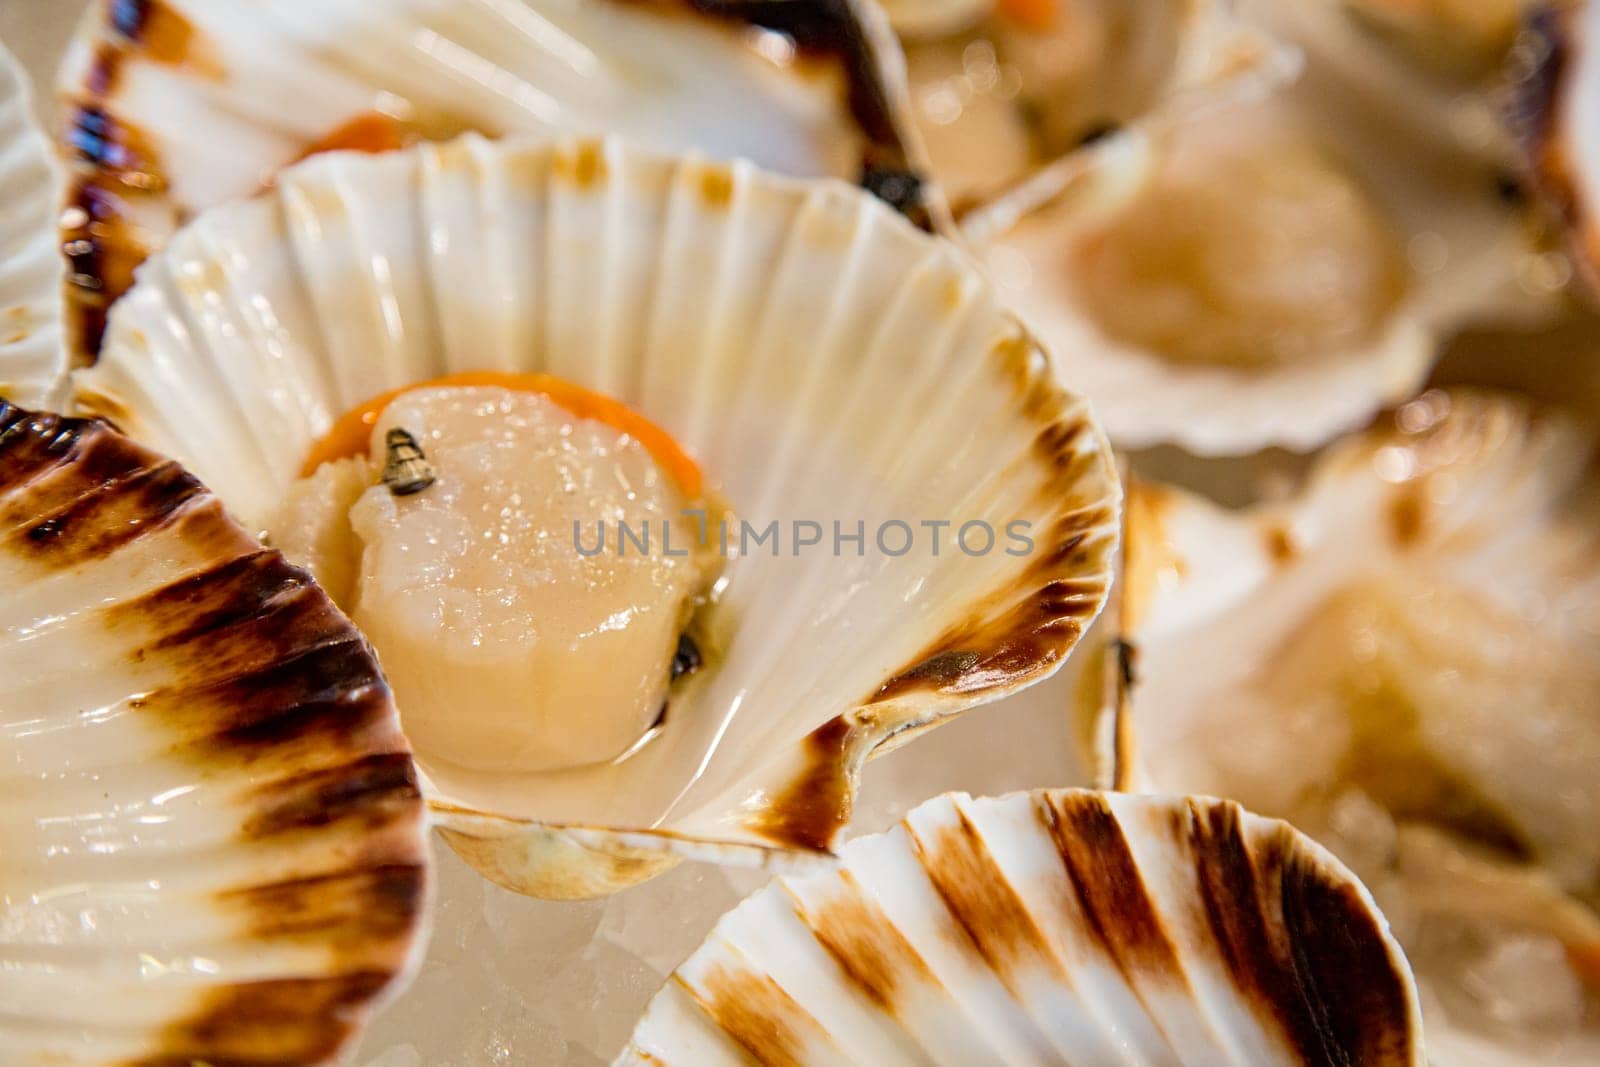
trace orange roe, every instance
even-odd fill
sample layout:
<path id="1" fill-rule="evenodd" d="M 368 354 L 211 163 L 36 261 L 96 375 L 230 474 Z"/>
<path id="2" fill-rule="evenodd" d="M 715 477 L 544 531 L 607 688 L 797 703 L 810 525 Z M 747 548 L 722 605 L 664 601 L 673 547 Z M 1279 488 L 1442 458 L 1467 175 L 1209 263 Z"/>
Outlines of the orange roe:
<path id="1" fill-rule="evenodd" d="M 688 498 L 701 497 L 705 481 L 698 465 L 666 430 L 620 401 L 549 374 L 481 371 L 458 373 L 409 385 L 378 395 L 343 415 L 309 452 L 300 474 L 307 477 L 326 462 L 368 453 L 371 434 L 383 411 L 399 396 L 418 389 L 442 387 L 493 387 L 542 395 L 579 418 L 594 419 L 636 439 L 669 474 Z"/>

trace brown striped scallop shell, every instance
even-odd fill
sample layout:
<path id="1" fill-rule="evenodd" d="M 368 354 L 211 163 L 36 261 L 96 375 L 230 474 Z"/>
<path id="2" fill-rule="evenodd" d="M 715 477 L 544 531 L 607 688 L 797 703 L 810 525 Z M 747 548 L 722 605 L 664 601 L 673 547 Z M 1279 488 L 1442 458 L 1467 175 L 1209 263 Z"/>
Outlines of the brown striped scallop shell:
<path id="1" fill-rule="evenodd" d="M 32 413 L 0 400 L 0 740 L 6 801 L 0 817 L 0 1060 L 9 1065 L 317 1064 L 333 1061 L 411 967 L 420 948 L 427 883 L 424 812 L 413 765 L 386 684 L 366 643 L 307 575 L 249 537 L 187 471 L 97 422 Z"/>
<path id="2" fill-rule="evenodd" d="M 492 137 L 617 133 L 657 149 L 700 149 L 719 159 L 747 158 L 783 173 L 855 180 L 927 226 L 944 213 L 931 187 L 923 184 L 916 132 L 908 118 L 903 66 L 886 21 L 874 5 L 850 0 L 602 0 L 582 4 L 467 0 L 93 0 L 62 68 L 61 152 L 73 171 L 60 237 L 73 267 L 66 293 L 68 343 L 75 363 L 92 363 L 100 348 L 108 308 L 131 286 L 133 270 L 180 226 L 205 209 L 259 192 L 273 173 L 307 155 L 339 147 L 375 151 L 475 132 Z"/>
<path id="3" fill-rule="evenodd" d="M 979 799 L 956 793 L 928 801 L 889 832 L 851 843 L 837 869 L 780 880 L 731 911 L 653 1001 L 617 1064 L 942 1064 L 1421 1064 L 1418 1005 L 1408 966 L 1364 887 L 1329 854 L 1283 822 L 1259 818 L 1226 801 L 1058 790 Z"/>

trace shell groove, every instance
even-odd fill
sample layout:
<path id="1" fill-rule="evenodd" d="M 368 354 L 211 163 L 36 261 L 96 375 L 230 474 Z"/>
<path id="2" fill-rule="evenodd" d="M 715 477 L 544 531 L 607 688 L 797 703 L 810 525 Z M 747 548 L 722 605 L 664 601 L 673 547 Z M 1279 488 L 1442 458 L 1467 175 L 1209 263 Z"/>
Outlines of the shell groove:
<path id="1" fill-rule="evenodd" d="M 729 560 L 719 611 L 737 622 L 724 659 L 673 712 L 680 724 L 625 761 L 531 784 L 513 811 L 487 803 L 488 784 L 434 782 L 436 809 L 490 876 L 552 896 L 638 878 L 660 867 L 660 852 L 773 863 L 827 851 L 847 819 L 860 763 L 883 742 L 1052 674 L 1103 605 L 1121 495 L 1107 449 L 1085 401 L 1061 384 L 1048 359 L 956 247 L 919 231 L 875 199 L 840 182 L 805 182 L 696 158 L 672 159 L 592 140 L 537 145 L 466 140 L 377 157 L 323 157 L 285 174 L 272 195 L 211 213 L 176 237 L 116 309 L 103 359 L 77 376 L 77 402 L 190 464 L 247 522 L 264 522 L 315 441 L 341 413 L 389 389 L 467 369 L 547 372 L 622 400 L 672 433 L 754 530 L 803 520 L 867 539 L 806 553 L 762 547 Z M 951 520 L 942 552 L 925 535 L 900 554 L 872 543 L 881 528 Z M 988 552 L 970 531 L 971 553 L 950 543 L 964 521 L 987 522 L 996 534 Z M 1007 552 L 1010 522 L 1026 523 L 1032 549 Z M 574 874 L 607 854 L 617 859 L 612 875 Z"/>
<path id="2" fill-rule="evenodd" d="M 34 121 L 28 80 L 13 56 L 0 44 L 0 191 L 0 395 L 20 404 L 45 405 L 58 401 L 65 378 L 65 361 L 61 350 L 59 292 L 65 272 L 56 251 L 54 221 L 57 192 L 48 139 Z"/>
<path id="3" fill-rule="evenodd" d="M 427 889 L 424 810 L 415 773 L 386 685 L 366 644 L 306 575 L 257 543 L 223 514 L 218 501 L 182 468 L 96 422 L 33 413 L 0 401 L 0 675 L 7 683 L 0 720 L 7 802 L 0 821 L 0 1044 L 6 1064 L 327 1064 L 354 1041 L 364 1020 L 410 970 L 421 947 Z"/>
<path id="4" fill-rule="evenodd" d="M 729 913 L 652 1002 L 617 1064 L 1134 1064 L 1421 1064 L 1417 1001 L 1407 965 L 1365 889 L 1328 854 L 1288 826 L 1213 799 L 1143 797 L 1062 789 L 976 800 L 958 793 L 926 802 L 891 831 L 847 844 L 839 869 L 778 880 Z"/>

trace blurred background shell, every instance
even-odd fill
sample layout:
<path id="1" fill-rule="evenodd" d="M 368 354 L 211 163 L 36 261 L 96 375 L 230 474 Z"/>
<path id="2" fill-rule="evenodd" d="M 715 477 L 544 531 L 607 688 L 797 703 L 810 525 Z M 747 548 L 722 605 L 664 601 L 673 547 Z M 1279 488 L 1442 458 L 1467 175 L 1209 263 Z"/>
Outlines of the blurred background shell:
<path id="1" fill-rule="evenodd" d="M 1445 83 L 1391 46 L 1343 3 L 1239 4 L 1232 20 L 1303 60 L 1280 77 L 1236 78 L 1183 107 L 1144 120 L 1145 145 L 1093 146 L 1078 152 L 1075 172 L 1041 199 L 1027 186 L 963 217 L 963 224 L 1010 301 L 1084 384 L 1115 442 L 1131 449 L 1172 442 L 1198 455 L 1240 455 L 1272 446 L 1308 451 L 1417 391 L 1449 339 L 1465 327 L 1529 327 L 1554 315 L 1569 271 L 1544 248 L 1535 214 L 1520 200 L 1510 133 L 1500 119 L 1490 75 Z M 1509 37 L 1488 67 L 1497 74 L 1504 66 Z M 1257 68 L 1285 71 L 1283 60 Z"/>
<path id="2" fill-rule="evenodd" d="M 65 269 L 58 257 L 54 220 L 57 186 L 48 139 L 33 117 L 31 86 L 14 57 L 0 44 L 0 394 L 23 404 L 43 404 L 56 401 L 66 373 L 61 350 L 59 292 Z"/>
<path id="3" fill-rule="evenodd" d="M 1405 961 L 1365 888 L 1329 854 L 1284 823 L 1259 818 L 1226 801 L 1055 790 L 976 800 L 958 793 L 923 803 L 891 831 L 846 845 L 838 869 L 779 880 L 730 912 L 651 1003 L 618 1063 L 770 1064 L 1181 1063 L 1230 1064 L 1423 1064 L 1416 996 Z"/>
<path id="4" fill-rule="evenodd" d="M 671 856 L 779 864 L 827 853 L 848 818 L 860 763 L 881 746 L 908 741 L 920 727 L 1049 676 L 1103 605 L 1121 495 L 1106 445 L 1083 400 L 1059 384 L 1048 359 L 955 246 L 921 232 L 877 200 L 841 182 L 806 182 L 697 158 L 663 158 L 602 141 L 496 145 L 473 137 L 381 156 L 328 155 L 283 174 L 270 194 L 209 214 L 174 238 L 115 309 L 101 362 L 76 376 L 76 402 L 189 464 L 250 523 L 264 523 L 333 419 L 383 391 L 462 370 L 544 371 L 625 401 L 666 429 L 693 454 L 738 515 L 756 529 L 799 516 L 831 528 L 984 519 L 992 531 L 986 548 L 937 551 L 923 535 L 909 552 L 745 553 L 729 562 L 716 612 L 729 621 L 723 661 L 676 701 L 664 733 L 627 760 L 526 782 L 509 798 L 497 783 L 444 772 L 419 753 L 452 844 L 493 879 L 542 896 L 592 895 L 656 874 Z M 1028 524 L 1031 552 L 1005 539 L 1017 522 Z"/>
<path id="5" fill-rule="evenodd" d="M 717 158 L 744 157 L 780 172 L 861 181 L 925 223 L 940 213 L 919 180 L 915 131 L 904 118 L 903 68 L 878 9 L 849 0 L 664 3 L 482 0 L 168 0 L 157 3 L 94 0 L 63 62 L 64 154 L 75 168 L 63 240 L 74 248 L 69 323 L 74 359 L 86 363 L 98 352 L 106 307 L 128 288 L 134 267 L 196 212 L 262 190 L 277 170 L 315 150 L 340 147 L 378 150 L 475 131 L 487 135 L 617 132 L 649 148 L 700 149 Z"/>
<path id="6" fill-rule="evenodd" d="M 1212 0 L 991 0 L 958 4 L 937 0 L 906 0 L 887 9 L 904 41 L 914 118 L 928 147 L 932 170 L 971 234 L 996 228 L 992 203 L 1007 193 L 1002 211 L 1012 213 L 1057 186 L 1082 165 L 1080 150 L 1123 131 L 1171 121 L 1227 96 L 1253 93 L 1292 74 L 1294 57 L 1232 16 L 1229 3 Z M 958 8 L 966 17 L 952 21 Z"/>
<path id="7" fill-rule="evenodd" d="M 991 0 L 886 0 L 880 4 L 895 32 L 907 41 L 950 36 L 972 27 L 991 12 L 993 5 Z"/>
<path id="8" fill-rule="evenodd" d="M 368 1015 L 408 977 L 422 949 L 427 886 L 424 806 L 390 695 L 365 642 L 306 575 L 260 545 L 225 515 L 218 501 L 182 468 L 95 422 L 31 413 L 0 400 L 0 663 L 6 799 L 0 822 L 0 1044 L 6 1064 L 328 1063 L 353 1044 Z"/>
<path id="9" fill-rule="evenodd" d="M 1393 115 L 1449 146 L 1439 159 L 1468 158 L 1473 162 L 1461 173 L 1492 175 L 1508 164 L 1507 145 L 1495 125 L 1494 94 L 1486 91 L 1507 43 L 1505 14 L 1511 10 L 1511 24 L 1527 5 L 1521 0 L 1411 2 L 1407 0 L 1299 0 L 1293 3 L 1264 2 L 1247 6 L 1243 14 L 1255 21 L 1278 19 L 1278 34 L 1305 47 L 1308 35 L 1293 33 L 1296 19 L 1321 18 L 1318 31 L 1308 36 L 1313 48 L 1312 66 L 1324 64 L 1358 82 L 1353 100 L 1406 101 Z M 522 1040 L 507 1039 L 506 1047 L 522 1052 L 530 1045 L 543 1050 L 540 1027 L 567 1035 L 574 1029 L 590 1029 L 589 1002 L 574 999 L 573 982 L 530 969 L 520 971 L 510 983 L 460 945 L 445 945 L 436 982 L 421 992 L 429 999 L 414 999 L 407 1014 L 422 1020 L 409 1034 L 429 1064 L 468 1046 L 467 1033 L 488 1033 L 490 1010 L 515 1021 Z M 1559 223 L 1575 222 L 1567 232 L 1576 247 L 1581 247 L 1581 201 L 1572 196 L 1570 161 L 1582 158 L 1586 96 L 1571 90 L 1592 68 L 1587 47 L 1535 47 L 1526 53 L 1534 62 L 1513 64 L 1517 70 L 1540 75 L 1524 79 L 1519 99 L 1541 105 L 1530 112 L 1537 121 L 1515 127 L 1522 140 L 1524 174 L 1538 174 L 1537 188 Z M 1576 376 L 1597 363 L 1593 349 L 1595 319 L 1563 314 L 1563 325 L 1552 332 L 1525 332 L 1521 314 L 1505 315 L 1506 325 L 1456 340 L 1443 368 L 1432 373 L 1435 381 L 1467 380 L 1524 386 L 1524 365 L 1539 357 L 1547 366 L 1536 391 L 1568 400 Z M 1273 449 L 1243 457 L 1201 460 L 1169 446 L 1144 450 L 1134 458 L 1135 470 L 1170 479 L 1228 502 L 1278 498 L 1287 483 L 1285 472 L 1302 472 L 1307 462 Z M 935 737 L 925 743 L 942 749 L 948 773 L 979 776 L 982 792 L 1074 780 L 1068 771 L 1048 778 L 1040 770 L 1050 764 L 1036 731 L 1025 730 L 1009 741 L 996 735 L 1003 723 L 1024 722 L 1022 717 L 998 709 L 982 718 L 995 721 L 995 730 L 975 731 L 979 718 L 952 727 L 971 748 L 945 744 L 947 737 Z M 1064 186 L 1087 192 L 1090 206 L 1125 204 L 1152 172 L 1151 156 L 1138 136 L 1097 139 L 1087 150 L 1069 153 L 1069 164 L 1052 175 L 1054 185 L 1032 190 L 1032 200 L 1013 200 L 1005 207 L 1023 216 L 1044 196 Z M 531 955 L 521 949 L 543 936 L 532 932 L 554 926 L 562 930 L 561 944 L 580 937 L 565 932 L 581 921 L 570 911 L 514 911 L 510 908 L 556 908 L 500 894 L 499 903 L 479 909 L 477 891 L 494 892 L 493 887 L 473 883 L 453 913 L 458 929 L 466 911 L 480 922 L 473 952 L 517 946 L 501 953 L 498 966 L 508 968 L 513 957 Z M 1536 945 L 1521 944 L 1506 954 L 1501 969 L 1490 971 L 1505 1007 L 1534 1014 L 1569 1011 L 1575 1002 L 1569 969 L 1551 956 L 1547 940 Z M 76 16 L 76 5 L 49 0 L 19 0 L 0 7 L 0 23 L 26 63 L 39 73 L 55 61 L 55 43 L 38 27 L 60 22 L 63 12 Z M 885 4 L 909 41 L 915 43 L 972 29 L 971 19 L 987 17 L 989 4 L 912 2 Z M 672 891 L 657 884 L 616 899 L 606 915 L 687 914 L 681 903 L 673 910 L 671 892 L 704 885 L 704 878 L 685 868 Z M 1537 252 L 1520 260 L 1516 281 L 1522 292 L 1536 296 L 1560 290 L 1570 272 L 1566 255 Z M 1456 1062 L 1457 1046 L 1476 1057 L 1462 1062 L 1522 1063 L 1526 1057 L 1482 1037 L 1451 1031 L 1434 1035 L 1440 1057 Z M 1549 882 L 1513 878 L 1497 881 L 1495 892 L 1514 900 L 1533 900 L 1535 907 L 1551 906 L 1563 917 L 1575 914 L 1547 892 Z M 1006 85 L 1007 79 L 981 48 L 970 72 L 963 61 L 959 75 L 986 85 Z M 592 959 L 608 959 L 618 954 L 617 945 L 609 943 L 560 956 L 564 965 L 578 959 L 600 971 Z M 618 1010 L 613 973 L 606 972 L 593 993 L 597 1009 Z M 916 797 L 929 795 L 932 786 L 948 788 L 938 768 L 920 768 L 905 779 L 924 784 Z M 919 29 L 906 22 L 902 11 L 919 6 L 943 12 L 942 19 Z M 561 1010 L 541 1007 L 547 1003 L 584 1004 L 576 1027 L 552 1025 Z M 154 64 L 150 75 L 170 74 L 170 86 L 196 85 L 183 70 Z M 1584 27 L 1579 24 L 1573 37 L 1541 33 L 1524 41 L 1582 40 Z M 456 1010 L 439 1008 L 437 993 L 470 989 L 449 1002 Z M 315 138 L 334 131 L 353 138 L 363 132 L 359 123 L 349 130 L 313 130 L 305 134 Z M 995 272 L 1001 281 L 1015 281 L 1017 273 L 1006 269 L 1003 250 Z M 1423 242 L 1420 263 L 1436 262 L 1437 245 Z M 1009 766 L 1026 763 L 1031 777 L 1007 777 Z M 494 1041 L 471 1046 L 487 1054 L 500 1047 L 498 1028 Z M 402 1054 L 384 1067 L 414 1067 L 415 1061 Z M 298 150 L 279 152 L 265 171 L 298 154 Z M 1547 987 L 1531 976 L 1553 973 L 1559 981 Z M 1068 181 L 1086 173 L 1101 180 L 1073 185 Z M 128 191 L 109 176 L 107 184 L 119 197 Z M 1042 700 L 1047 687 L 1039 687 L 1022 699 Z M 895 768 L 883 765 L 873 777 L 880 782 Z M 1300 432 L 1297 418 L 1284 420 L 1289 433 Z M 166 234 L 172 223 L 158 221 L 152 232 Z M 1438 869 L 1452 877 L 1453 854 Z M 174 6 L 142 3 L 127 5 L 130 9 Z M 1183 513 L 1222 514 L 1211 510 L 1180 508 Z M 1209 400 L 1192 406 L 1201 413 L 1214 406 Z M 1579 182 L 1594 172 L 1592 165 L 1578 172 Z M 1509 182 L 1501 187 L 1510 196 L 1518 195 Z M 1027 720 L 1032 725 L 1046 718 L 1043 712 Z M 1401 385 L 1385 386 L 1385 393 L 1399 393 Z M 887 763 L 895 762 L 919 751 L 914 748 Z M 1404 926 L 1408 917 L 1397 910 L 1397 922 Z M 409 1020 L 393 1027 L 399 1033 L 411 1024 Z M 107 43 L 125 45 L 113 33 Z M 1257 547 L 1248 536 L 1237 543 Z M 480 911 L 487 913 L 489 926 L 484 928 Z M 1462 877 L 1463 884 L 1478 885 L 1471 877 Z M 988 235 L 998 227 L 990 216 Z M 1509 995 L 1519 991 L 1526 994 L 1520 1001 Z M 274 13 L 244 12 L 256 18 Z M 616 1044 L 601 1049 L 608 1057 Z M 1425 363 L 1432 355 L 1411 357 Z M 1305 412 L 1313 423 L 1321 415 Z M 986 218 L 979 212 L 968 223 Z M 103 16 L 110 6 L 96 6 Z M 572 844 L 558 838 L 558 848 Z M 464 885 L 473 882 L 463 870 Z M 1371 78 L 1369 89 L 1358 83 Z M 1506 309 L 1495 307 L 1495 319 Z M 1557 85 L 1560 92 L 1542 92 Z M 1591 20 L 1597 9 L 1588 5 Z"/>
<path id="10" fill-rule="evenodd" d="M 1509 396 L 1456 389 L 1428 392 L 1328 451 L 1293 498 L 1233 513 L 1172 487 L 1134 483 L 1129 492 L 1121 621 L 1135 648 L 1126 786 L 1219 793 L 1296 824 L 1322 841 L 1362 876 L 1390 915 L 1429 996 L 1430 1047 L 1499 1052 L 1471 1063 L 1535 1056 L 1543 1062 L 1591 1063 L 1600 1044 L 1593 1013 L 1600 976 L 1600 853 L 1593 830 L 1600 809 L 1600 546 L 1600 493 L 1593 422 Z"/>

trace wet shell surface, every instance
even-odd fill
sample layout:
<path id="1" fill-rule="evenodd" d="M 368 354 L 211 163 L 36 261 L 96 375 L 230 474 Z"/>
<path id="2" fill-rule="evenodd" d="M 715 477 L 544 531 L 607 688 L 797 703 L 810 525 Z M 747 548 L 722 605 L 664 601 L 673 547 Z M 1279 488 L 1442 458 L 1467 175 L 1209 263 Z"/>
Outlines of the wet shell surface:
<path id="1" fill-rule="evenodd" d="M 1539 11 L 1519 40 L 1512 67 L 1516 78 L 1511 117 L 1531 180 L 1551 209 L 1566 238 L 1573 266 L 1593 299 L 1600 299 L 1600 50 L 1600 5 L 1573 1 Z"/>
<path id="2" fill-rule="evenodd" d="M 329 155 L 284 174 L 270 195 L 210 214 L 174 238 L 115 312 L 102 361 L 76 377 L 76 402 L 189 463 L 249 523 L 265 523 L 316 441 L 341 414 L 385 390 L 468 370 L 546 372 L 630 404 L 682 443 L 739 518 L 758 531 L 779 522 L 783 546 L 730 552 L 711 625 L 727 645 L 669 708 L 664 732 L 624 761 L 519 784 L 510 797 L 496 781 L 438 776 L 422 752 L 437 817 L 455 846 L 498 881 L 541 895 L 591 894 L 644 878 L 683 855 L 752 864 L 827 854 L 848 818 L 858 770 L 869 753 L 951 713 L 997 698 L 1053 672 L 1103 605 L 1121 497 L 1108 449 L 1084 401 L 1061 385 L 1046 357 L 963 254 L 847 184 L 778 178 L 747 165 L 659 157 L 597 140 L 535 145 L 466 140 L 377 157 Z M 802 519 L 825 531 L 821 549 L 795 551 L 791 523 Z M 964 549 L 950 539 L 969 521 L 988 522 L 997 540 L 971 529 Z M 952 521 L 937 553 L 921 523 Z M 1008 523 L 1026 523 L 1031 550 L 1007 539 Z"/>
<path id="3" fill-rule="evenodd" d="M 490 135 L 615 133 L 660 150 L 699 149 L 719 158 L 745 157 L 779 172 L 859 180 L 916 217 L 929 219 L 909 122 L 902 121 L 903 74 L 888 26 L 876 8 L 849 0 L 675 0 L 645 4 L 616 0 L 280 0 L 94 0 L 62 67 L 63 152 L 75 171 L 62 238 L 73 254 L 68 323 L 75 359 L 88 362 L 99 349 L 106 307 L 128 288 L 133 268 L 199 210 L 260 191 L 276 171 L 314 151 L 343 147 L 377 152 L 420 140 L 444 140 L 469 131 Z"/>
<path id="4" fill-rule="evenodd" d="M 652 1002 L 617 1064 L 1136 1064 L 1422 1064 L 1417 1001 L 1408 966 L 1366 890 L 1332 856 L 1284 823 L 1257 817 L 1226 801 L 1061 790 L 976 800 L 956 793 L 925 802 L 891 831 L 847 844 L 839 868 L 779 880 L 729 913 Z"/>
<path id="5" fill-rule="evenodd" d="M 1593 831 L 1600 807 L 1594 767 L 1600 758 L 1600 503 L 1592 425 L 1509 397 L 1466 391 L 1431 391 L 1329 451 L 1293 500 L 1234 514 L 1176 490 L 1136 484 L 1129 492 L 1122 620 L 1136 650 L 1123 786 L 1213 792 L 1294 822 L 1352 865 L 1391 916 L 1430 1001 L 1430 1046 L 1451 1062 L 1488 1063 L 1533 1056 L 1544 1062 L 1589 1063 L 1600 1049 L 1594 990 L 1600 983 L 1600 854 Z"/>
<path id="6" fill-rule="evenodd" d="M 420 951 L 427 884 L 424 804 L 389 691 L 365 642 L 307 576 L 246 534 L 186 470 L 96 422 L 32 413 L 0 401 L 0 665 L 6 801 L 0 825 L 0 1058 L 8 1065 L 320 1064 L 332 1062 L 410 971 Z"/>
<path id="7" fill-rule="evenodd" d="M 59 291 L 64 273 L 57 254 L 54 220 L 57 193 L 48 140 L 34 120 L 28 80 L 13 56 L 0 44 L 0 395 L 22 404 L 48 404 L 64 382 L 64 359 L 61 353 Z"/>
<path id="8" fill-rule="evenodd" d="M 1004 197 L 972 222 L 992 225 L 983 255 L 1009 299 L 1080 378 L 1116 443 L 1136 448 L 1172 442 L 1202 456 L 1242 454 L 1273 445 L 1308 451 L 1416 391 L 1446 337 L 1467 323 L 1534 321 L 1552 306 L 1560 281 L 1545 277 L 1526 212 L 1506 198 L 1509 162 L 1491 148 L 1492 131 L 1472 142 L 1409 95 L 1373 91 L 1394 82 L 1371 75 L 1373 41 L 1353 64 L 1347 14 L 1312 0 L 1302 4 L 1246 5 L 1246 12 L 1277 39 L 1305 52 L 1300 77 L 1269 92 L 1238 95 L 1152 129 L 1143 157 L 1121 147 L 1090 149 L 1100 157 L 1039 204 L 1012 211 Z M 1486 99 L 1474 114 L 1491 127 L 1495 119 Z"/>

